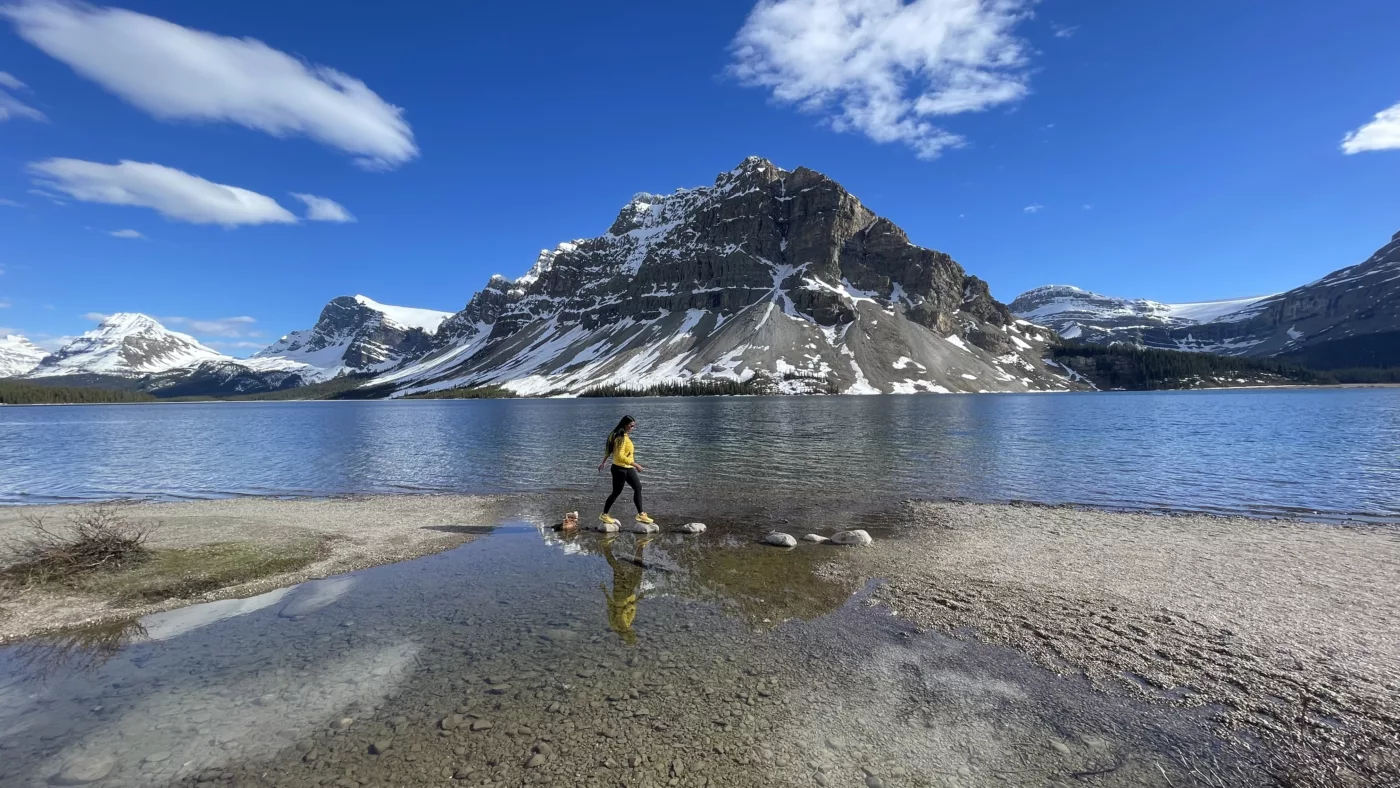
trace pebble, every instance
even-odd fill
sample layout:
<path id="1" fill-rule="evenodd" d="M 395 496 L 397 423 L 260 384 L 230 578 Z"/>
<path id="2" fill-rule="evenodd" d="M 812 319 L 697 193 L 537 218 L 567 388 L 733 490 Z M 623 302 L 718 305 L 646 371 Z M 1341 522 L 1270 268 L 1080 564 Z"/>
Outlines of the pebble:
<path id="1" fill-rule="evenodd" d="M 488 730 L 494 727 L 493 723 L 487 720 L 482 719 L 478 719 L 471 722 L 470 729 L 477 732 Z"/>
<path id="2" fill-rule="evenodd" d="M 1070 748 L 1065 744 L 1057 740 L 1052 740 L 1049 745 L 1059 754 L 1067 756 L 1071 754 Z"/>
<path id="3" fill-rule="evenodd" d="M 392 746 L 392 740 L 385 739 L 373 742 L 369 748 L 369 753 L 372 755 L 381 755 L 389 751 Z"/>
<path id="4" fill-rule="evenodd" d="M 805 541 L 813 543 L 823 543 L 831 541 L 826 537 L 815 534 L 807 534 L 801 538 Z"/>
<path id="5" fill-rule="evenodd" d="M 871 774 L 866 776 L 865 781 L 866 788 L 883 788 L 884 785 L 881 779 L 877 775 Z"/>
<path id="6" fill-rule="evenodd" d="M 546 761 L 546 757 L 544 754 L 536 752 L 530 756 L 525 765 L 528 768 L 536 768 L 543 765 Z"/>
<path id="7" fill-rule="evenodd" d="M 773 546 L 788 547 L 795 547 L 798 541 L 792 536 L 788 534 L 775 531 L 767 534 L 762 538 L 762 543 Z"/>

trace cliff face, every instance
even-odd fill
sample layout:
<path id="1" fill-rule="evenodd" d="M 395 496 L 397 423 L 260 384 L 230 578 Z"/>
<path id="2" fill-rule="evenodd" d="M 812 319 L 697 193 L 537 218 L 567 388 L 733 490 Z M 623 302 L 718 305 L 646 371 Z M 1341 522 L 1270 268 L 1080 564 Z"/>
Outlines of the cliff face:
<path id="1" fill-rule="evenodd" d="M 622 209 L 605 235 L 563 243 L 541 253 L 527 274 L 515 280 L 495 277 L 439 329 L 427 356 L 378 379 L 405 391 L 500 383 L 521 393 L 574 393 L 601 384 L 635 385 L 691 380 L 768 378 L 780 391 L 839 390 L 854 393 L 1054 389 L 1068 386 L 1039 361 L 1038 347 L 1046 337 L 989 296 L 988 287 L 945 254 L 914 245 L 898 226 L 874 214 L 832 179 L 804 167 L 790 172 L 752 157 L 717 178 L 713 186 L 678 191 L 670 195 L 638 194 Z"/>

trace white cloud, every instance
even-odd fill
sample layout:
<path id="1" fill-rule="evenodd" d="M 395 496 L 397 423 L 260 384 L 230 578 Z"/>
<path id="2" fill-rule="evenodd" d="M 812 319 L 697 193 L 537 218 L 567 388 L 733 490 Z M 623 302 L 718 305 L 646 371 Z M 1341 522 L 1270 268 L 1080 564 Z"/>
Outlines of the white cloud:
<path id="1" fill-rule="evenodd" d="M 0 8 L 0 14 L 11 19 L 21 37 L 121 98 L 162 120 L 187 120 L 235 123 L 280 137 L 302 135 L 356 156 L 358 164 L 373 169 L 394 168 L 418 156 L 418 149 L 401 109 L 388 103 L 358 79 L 324 66 L 307 63 L 252 38 L 235 38 L 187 28 L 162 19 L 122 9 L 98 7 L 59 0 L 28 0 Z"/>
<path id="2" fill-rule="evenodd" d="M 1024 213 L 1031 214 L 1039 213 L 1043 209 L 1043 205 L 1037 203 L 1026 206 L 1023 210 Z"/>
<path id="3" fill-rule="evenodd" d="M 0 198 L 0 206 L 18 208 L 22 208 L 23 204 L 16 201 L 4 198 Z"/>
<path id="4" fill-rule="evenodd" d="M 1087 203 L 1082 205 L 1082 209 L 1086 211 L 1091 211 L 1094 207 L 1092 203 Z"/>
<path id="5" fill-rule="evenodd" d="M 8 308 L 12 306 L 12 303 L 9 301 L 4 299 L 0 299 L 0 309 Z"/>
<path id="6" fill-rule="evenodd" d="M 307 207 L 305 218 L 311 221 L 325 221 L 341 223 L 358 221 L 343 206 L 330 199 L 309 194 L 301 193 L 291 193 L 293 197 L 303 202 Z"/>
<path id="7" fill-rule="evenodd" d="M 1027 46 L 1011 33 L 1035 0 L 760 0 L 734 39 L 730 72 L 746 85 L 769 88 L 776 102 L 796 105 L 803 111 L 819 114 L 837 131 L 856 131 L 879 143 L 901 142 L 914 149 L 919 158 L 932 159 L 945 149 L 965 144 L 963 137 L 932 124 L 931 117 L 979 111 L 1021 99 L 1028 93 Z"/>
<path id="8" fill-rule="evenodd" d="M 1053 34 L 1056 38 L 1067 39 L 1073 37 L 1080 27 L 1077 25 L 1051 24 Z"/>
<path id="9" fill-rule="evenodd" d="M 152 208 L 168 219 L 199 224 L 219 224 L 227 227 L 273 223 L 297 223 L 297 218 L 270 197 L 241 188 L 215 183 L 185 172 L 153 163 L 143 163 L 124 160 L 115 166 L 73 159 L 55 158 L 29 165 L 29 171 L 40 178 L 35 183 L 45 190 L 61 192 L 80 201 L 119 205 L 131 205 Z"/>
<path id="10" fill-rule="evenodd" d="M 107 313 L 93 312 L 89 312 L 82 315 L 82 319 L 100 323 L 108 319 L 112 315 Z"/>
<path id="11" fill-rule="evenodd" d="M 9 91 L 19 91 L 28 89 L 24 83 L 7 72 L 0 72 L 0 122 L 6 121 L 13 117 L 41 121 L 47 121 L 46 116 L 38 110 L 22 102 L 10 94 Z"/>
<path id="12" fill-rule="evenodd" d="M 160 318 L 161 323 L 186 328 L 196 334 L 203 335 L 238 338 L 261 336 L 261 332 L 254 331 L 249 328 L 258 321 L 250 316 L 238 316 L 225 318 L 201 319 L 175 316 Z"/>
<path id="13" fill-rule="evenodd" d="M 123 229 L 108 233 L 113 237 L 127 239 L 145 239 L 144 235 L 138 231 L 131 229 Z"/>
<path id="14" fill-rule="evenodd" d="M 1400 149 L 1400 104 L 1396 104 L 1376 114 L 1371 122 L 1349 133 L 1344 137 L 1341 148 L 1347 155 L 1370 151 Z"/>
<path id="15" fill-rule="evenodd" d="M 28 193 L 44 197 L 57 205 L 65 205 L 68 203 L 58 195 L 43 189 L 34 188 L 27 190 Z"/>

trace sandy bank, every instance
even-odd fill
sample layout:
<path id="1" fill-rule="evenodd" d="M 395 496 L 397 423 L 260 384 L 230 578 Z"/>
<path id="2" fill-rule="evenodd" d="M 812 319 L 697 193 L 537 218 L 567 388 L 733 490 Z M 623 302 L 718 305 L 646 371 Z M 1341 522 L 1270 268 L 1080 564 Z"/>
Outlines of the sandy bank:
<path id="1" fill-rule="evenodd" d="M 900 614 L 923 625 L 1016 647 L 1057 672 L 1085 672 L 1096 684 L 1127 689 L 1161 702 L 1215 707 L 1222 726 L 1287 747 L 1298 784 L 1367 784 L 1380 777 L 1400 779 L 1400 607 L 1394 584 L 1400 575 L 1400 531 L 1382 528 L 1357 528 L 1246 519 L 1118 513 L 1029 506 L 922 504 L 914 506 L 907 538 L 879 543 L 836 571 L 855 571 L 889 580 L 877 595 Z"/>
<path id="2" fill-rule="evenodd" d="M 88 594 L 59 593 L 52 590 L 28 590 L 0 600 L 0 643 L 40 632 L 101 620 L 129 617 L 219 599 L 248 596 L 315 578 L 416 557 L 451 548 L 470 540 L 474 529 L 499 523 L 503 499 L 472 496 L 434 495 L 382 495 L 310 499 L 241 498 L 167 503 L 126 503 L 114 505 L 127 519 L 160 523 L 149 544 L 154 548 L 188 548 L 219 543 L 240 542 L 267 545 L 302 543 L 312 538 L 322 546 L 317 560 L 296 571 L 271 576 L 187 598 L 173 599 L 153 604 L 120 604 Z M 0 547 L 27 531 L 25 516 L 39 516 L 56 525 L 82 506 L 0 507 Z"/>

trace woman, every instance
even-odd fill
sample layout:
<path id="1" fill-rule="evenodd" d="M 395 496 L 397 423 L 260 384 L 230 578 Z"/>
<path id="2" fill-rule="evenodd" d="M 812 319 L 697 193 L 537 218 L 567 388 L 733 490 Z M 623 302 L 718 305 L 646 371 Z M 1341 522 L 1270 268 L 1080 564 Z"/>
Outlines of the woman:
<path id="1" fill-rule="evenodd" d="M 629 435 L 636 425 L 636 421 L 630 416 L 624 416 L 607 438 L 604 457 L 598 468 L 600 472 L 611 457 L 612 463 L 611 468 L 612 490 L 599 517 L 602 522 L 614 525 L 619 523 L 609 513 L 612 506 L 626 485 L 632 486 L 636 511 L 636 522 L 650 524 L 654 522 L 644 511 L 639 473 L 644 470 L 634 457 L 634 447 Z"/>

